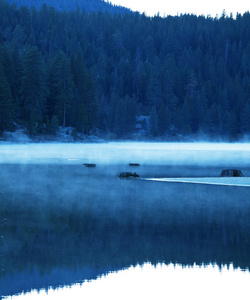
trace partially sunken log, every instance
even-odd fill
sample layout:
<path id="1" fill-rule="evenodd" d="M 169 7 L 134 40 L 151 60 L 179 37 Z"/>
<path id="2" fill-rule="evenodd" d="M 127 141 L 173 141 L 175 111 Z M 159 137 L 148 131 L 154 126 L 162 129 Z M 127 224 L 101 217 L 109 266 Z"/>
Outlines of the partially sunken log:
<path id="1" fill-rule="evenodd" d="M 95 165 L 97 164 L 89 163 L 86 163 L 82 164 L 86 167 L 87 167 L 91 168 L 92 166 L 92 168 L 97 166 Z"/>
<path id="2" fill-rule="evenodd" d="M 129 172 L 122 172 L 118 174 L 118 177 L 121 178 L 129 178 L 133 177 L 136 178 L 140 177 L 137 173 L 133 172 L 135 173 Z"/>
<path id="3" fill-rule="evenodd" d="M 241 171 L 241 170 L 232 169 L 228 169 L 226 170 L 222 170 L 220 177 L 244 177 L 244 176 Z"/>
<path id="4" fill-rule="evenodd" d="M 138 163 L 129 163 L 129 166 L 135 167 L 139 167 L 141 165 Z"/>

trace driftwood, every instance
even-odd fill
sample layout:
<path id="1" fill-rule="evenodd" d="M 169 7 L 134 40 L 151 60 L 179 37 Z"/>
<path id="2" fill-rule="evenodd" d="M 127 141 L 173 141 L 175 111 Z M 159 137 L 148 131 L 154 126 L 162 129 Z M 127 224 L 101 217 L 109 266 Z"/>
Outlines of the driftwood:
<path id="1" fill-rule="evenodd" d="M 96 164 L 90 163 L 86 163 L 82 164 L 86 167 L 90 167 L 88 168 L 92 167 L 96 167 Z"/>
<path id="2" fill-rule="evenodd" d="M 232 169 L 225 169 L 227 170 L 222 170 L 220 177 L 244 177 L 244 176 L 241 171 L 242 170 Z"/>
<path id="3" fill-rule="evenodd" d="M 129 163 L 129 166 L 138 167 L 141 165 L 138 163 Z"/>
<path id="4" fill-rule="evenodd" d="M 118 174 L 118 177 L 121 178 L 129 178 L 133 177 L 136 178 L 140 177 L 137 173 L 133 172 L 135 173 L 129 172 L 122 172 Z"/>

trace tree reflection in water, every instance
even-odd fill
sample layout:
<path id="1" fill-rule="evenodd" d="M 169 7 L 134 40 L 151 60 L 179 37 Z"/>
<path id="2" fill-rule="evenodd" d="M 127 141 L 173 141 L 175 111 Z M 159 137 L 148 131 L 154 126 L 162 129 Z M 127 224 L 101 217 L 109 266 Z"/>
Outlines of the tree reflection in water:
<path id="1" fill-rule="evenodd" d="M 96 278 L 101 275 L 150 262 L 153 266 L 162 263 L 167 265 L 171 263 L 189 266 L 215 263 L 219 266 L 233 264 L 234 268 L 249 269 L 250 263 L 250 215 L 249 188 L 229 187 L 151 182 L 136 180 L 120 180 L 115 176 L 117 169 L 107 170 L 103 168 L 97 168 L 93 171 L 70 165 L 58 166 L 33 165 L 25 166 L 2 166 L 1 176 L 1 197 L 0 218 L 7 221 L 1 224 L 1 262 L 0 288 L 2 295 L 13 295 L 25 291 L 54 288 L 73 284 Z M 147 174 L 147 169 L 141 170 Z"/>
<path id="2" fill-rule="evenodd" d="M 91 300 L 100 299 L 108 299 L 112 300 L 121 299 L 177 299 L 191 299 L 195 300 L 202 299 L 249 299 L 249 284 L 250 276 L 249 272 L 244 272 L 239 269 L 234 269 L 232 265 L 228 267 L 224 266 L 221 268 L 215 265 L 199 266 L 195 265 L 191 266 L 157 264 L 156 266 L 146 262 L 143 266 L 137 266 L 103 275 L 94 280 L 86 281 L 81 284 L 74 284 L 70 286 L 38 291 L 34 290 L 28 293 L 23 293 L 12 298 L 12 300 L 39 300 L 72 299 L 76 300 L 85 299 Z M 6 300 L 11 299 L 7 297 Z"/>

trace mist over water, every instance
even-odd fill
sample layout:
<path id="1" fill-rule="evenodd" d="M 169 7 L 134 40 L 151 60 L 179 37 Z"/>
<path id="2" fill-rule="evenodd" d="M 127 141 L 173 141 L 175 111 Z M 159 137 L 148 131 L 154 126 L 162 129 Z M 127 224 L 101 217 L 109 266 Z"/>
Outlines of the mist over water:
<path id="1" fill-rule="evenodd" d="M 250 159 L 250 144 L 246 143 L 237 143 L 233 144 L 221 143 L 140 143 L 120 142 L 122 143 L 113 142 L 115 143 L 93 144 L 61 144 L 57 143 L 53 144 L 24 144 L 20 145 L 4 144 L 0 145 L 0 163 L 60 163 L 64 162 L 75 163 L 79 163 L 79 159 L 83 162 L 92 162 L 104 164 L 120 164 L 130 162 L 137 162 L 143 164 L 148 164 L 161 165 L 168 164 L 173 165 L 177 164 L 181 165 L 194 164 L 204 165 L 215 164 L 228 164 L 232 165 L 249 163 Z"/>
<path id="2" fill-rule="evenodd" d="M 191 267 L 195 264 L 199 266 L 215 264 L 219 267 L 223 265 L 250 271 L 250 200 L 248 187 L 194 185 L 183 183 L 145 181 L 140 179 L 120 180 L 116 174 L 125 171 L 137 172 L 142 178 L 156 178 L 188 176 L 218 176 L 222 168 L 239 167 L 245 176 L 250 176 L 250 144 L 178 144 L 150 143 L 108 143 L 106 144 L 54 144 L 0 145 L 0 197 L 1 201 L 0 212 L 0 295 L 13 295 L 34 289 L 38 290 L 77 284 L 113 272 L 150 262 L 154 266 L 161 264 L 175 264 Z M 96 163 L 96 168 L 86 168 L 83 163 Z M 139 167 L 128 166 L 132 163 L 140 163 Z"/>

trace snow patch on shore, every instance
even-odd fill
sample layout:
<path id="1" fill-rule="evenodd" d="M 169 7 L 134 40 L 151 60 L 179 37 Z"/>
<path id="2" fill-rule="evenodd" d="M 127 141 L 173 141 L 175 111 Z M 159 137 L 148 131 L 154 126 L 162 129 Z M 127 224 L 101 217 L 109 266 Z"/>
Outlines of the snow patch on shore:
<path id="1" fill-rule="evenodd" d="M 4 132 L 2 136 L 1 141 L 5 142 L 16 143 L 28 143 L 32 142 L 32 140 L 27 134 L 25 129 L 17 129 L 17 130 L 13 132 L 7 131 Z"/>
<path id="2" fill-rule="evenodd" d="M 57 131 L 56 135 L 42 134 L 30 136 L 25 128 L 19 128 L 13 132 L 5 131 L 0 139 L 0 142 L 5 143 L 19 144 L 36 143 L 46 143 L 50 142 L 67 143 L 101 143 L 106 141 L 96 136 L 92 135 L 86 135 L 82 133 L 77 132 L 73 127 L 62 127 L 60 126 L 58 131 Z"/>

